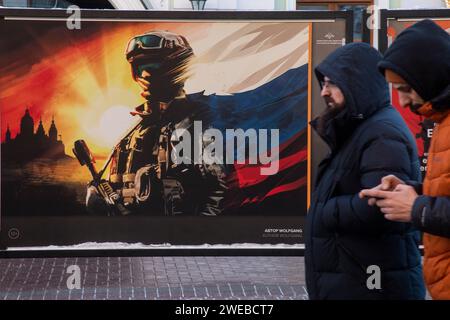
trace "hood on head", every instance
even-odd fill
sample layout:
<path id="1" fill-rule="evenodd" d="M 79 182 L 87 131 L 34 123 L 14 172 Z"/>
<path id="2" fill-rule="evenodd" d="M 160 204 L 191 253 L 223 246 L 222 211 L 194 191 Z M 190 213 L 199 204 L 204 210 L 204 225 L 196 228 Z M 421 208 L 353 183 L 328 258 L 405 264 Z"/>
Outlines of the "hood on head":
<path id="1" fill-rule="evenodd" d="M 325 76 L 329 78 L 337 85 L 344 95 L 345 101 L 344 109 L 336 115 L 329 119 L 325 116 L 330 110 L 325 111 L 325 113 L 314 119 L 311 124 L 314 129 L 329 146 L 333 150 L 337 150 L 353 133 L 356 127 L 365 119 L 369 117 L 378 110 L 389 105 L 390 101 L 388 85 L 377 69 L 377 65 L 381 58 L 379 52 L 368 45 L 363 43 L 352 43 L 339 48 L 333 52 L 321 63 L 315 69 L 316 76 L 319 81 L 323 80 Z"/>
<path id="2" fill-rule="evenodd" d="M 323 80 L 325 76 L 331 79 L 341 90 L 345 98 L 345 107 L 348 117 L 355 119 L 364 119 L 368 117 L 377 110 L 384 107 L 390 103 L 389 88 L 384 78 L 378 71 L 377 66 L 382 57 L 380 53 L 369 45 L 364 43 L 351 43 L 339 48 L 333 52 L 315 68 L 315 72 L 316 76 L 319 81 Z"/>
<path id="3" fill-rule="evenodd" d="M 416 23 L 399 34 L 393 43 L 387 50 L 382 60 L 378 66 L 380 71 L 384 75 L 386 69 L 392 70 L 404 79 L 419 95 L 425 101 L 431 102 L 434 110 L 441 111 L 450 108 L 450 35 L 435 23 L 427 19 Z"/>

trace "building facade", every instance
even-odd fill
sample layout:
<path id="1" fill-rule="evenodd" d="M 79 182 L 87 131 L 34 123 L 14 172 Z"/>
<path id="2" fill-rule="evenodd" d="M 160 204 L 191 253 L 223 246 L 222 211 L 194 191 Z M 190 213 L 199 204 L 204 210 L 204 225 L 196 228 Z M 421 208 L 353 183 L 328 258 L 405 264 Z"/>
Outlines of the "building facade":
<path id="1" fill-rule="evenodd" d="M 9 126 L 7 128 L 4 142 L 1 146 L 2 154 L 2 161 L 27 162 L 34 159 L 39 158 L 56 160 L 67 157 L 64 150 L 64 143 L 59 139 L 58 132 L 54 119 L 53 118 L 47 135 L 41 118 L 36 131 L 34 130 L 35 122 L 28 108 L 27 108 L 20 122 L 20 131 L 13 139 Z"/>

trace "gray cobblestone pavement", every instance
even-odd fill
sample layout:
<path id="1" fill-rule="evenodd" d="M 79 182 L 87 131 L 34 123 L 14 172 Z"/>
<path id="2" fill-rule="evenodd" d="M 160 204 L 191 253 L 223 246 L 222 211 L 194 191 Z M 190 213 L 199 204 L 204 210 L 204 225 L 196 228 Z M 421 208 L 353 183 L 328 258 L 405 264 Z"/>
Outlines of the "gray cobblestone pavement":
<path id="1" fill-rule="evenodd" d="M 0 300 L 115 300 L 120 299 L 131 300 L 184 300 L 197 299 L 212 300 L 217 299 L 232 300 L 303 300 L 307 298 L 304 276 L 304 261 L 302 257 L 121 257 L 104 257 L 100 258 L 50 258 L 0 259 Z M 80 289 L 68 289 L 67 281 L 72 274 L 67 272 L 67 268 L 72 265 L 80 266 Z"/>

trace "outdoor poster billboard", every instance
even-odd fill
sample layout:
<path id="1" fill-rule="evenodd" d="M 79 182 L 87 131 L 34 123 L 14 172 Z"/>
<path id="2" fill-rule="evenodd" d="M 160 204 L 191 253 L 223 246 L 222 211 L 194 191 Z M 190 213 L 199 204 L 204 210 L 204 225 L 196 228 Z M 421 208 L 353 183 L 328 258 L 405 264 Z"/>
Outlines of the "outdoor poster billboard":
<path id="1" fill-rule="evenodd" d="M 145 245 L 283 244 L 294 245 L 303 244 L 303 228 L 315 165 L 326 150 L 308 128 L 308 122 L 324 108 L 317 81 L 311 78 L 311 70 L 331 51 L 351 40 L 351 17 L 347 12 L 229 13 L 81 11 L 80 21 L 68 21 L 69 14 L 62 10 L 5 10 L 0 10 L 1 197 L 1 245 L 8 248 L 62 246 L 102 243 L 137 243 Z"/>

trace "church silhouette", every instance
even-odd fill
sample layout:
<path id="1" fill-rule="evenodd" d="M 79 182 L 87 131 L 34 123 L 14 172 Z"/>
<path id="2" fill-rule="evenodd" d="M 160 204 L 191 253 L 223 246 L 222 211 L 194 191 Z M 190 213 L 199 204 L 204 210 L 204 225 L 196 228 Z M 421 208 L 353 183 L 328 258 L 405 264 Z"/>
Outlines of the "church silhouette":
<path id="1" fill-rule="evenodd" d="M 7 128 L 5 141 L 2 145 L 1 151 L 2 157 L 2 161 L 7 161 L 26 162 L 38 158 L 55 160 L 70 157 L 65 154 L 63 141 L 58 140 L 58 131 L 53 117 L 47 136 L 41 119 L 35 133 L 34 130 L 34 120 L 30 114 L 28 107 L 20 122 L 20 131 L 15 138 L 11 138 L 11 132 L 9 126 Z"/>

